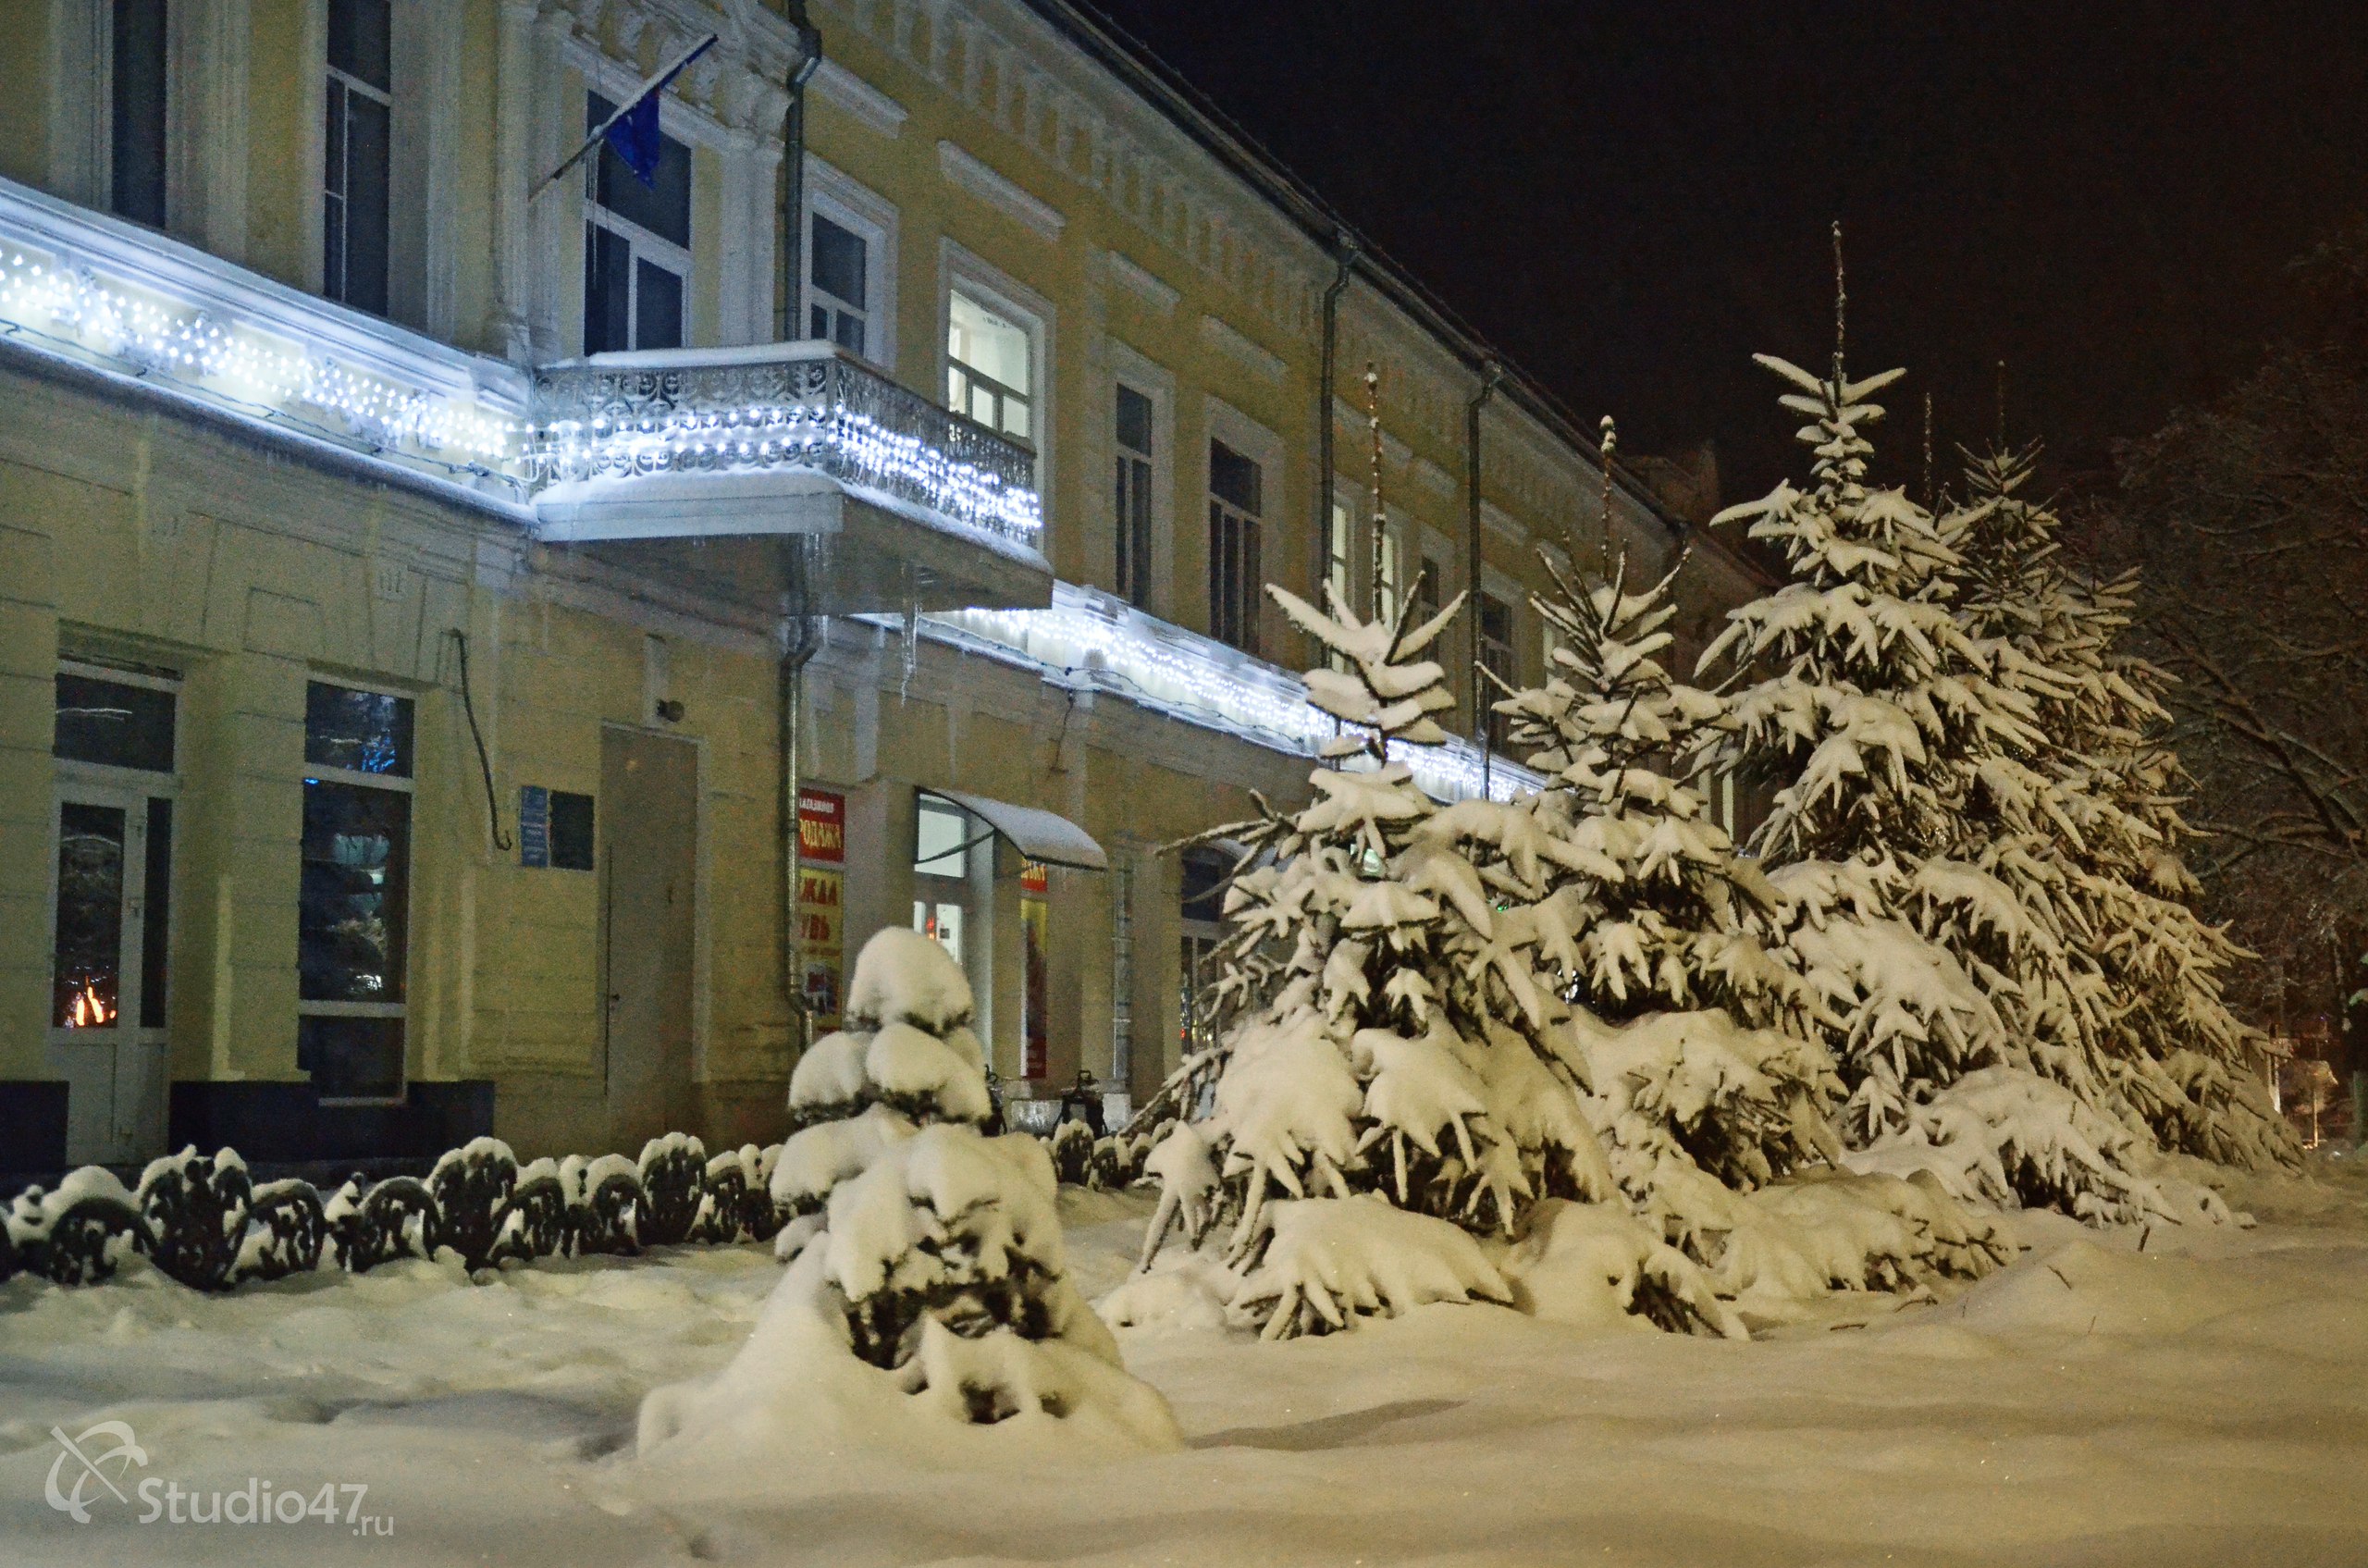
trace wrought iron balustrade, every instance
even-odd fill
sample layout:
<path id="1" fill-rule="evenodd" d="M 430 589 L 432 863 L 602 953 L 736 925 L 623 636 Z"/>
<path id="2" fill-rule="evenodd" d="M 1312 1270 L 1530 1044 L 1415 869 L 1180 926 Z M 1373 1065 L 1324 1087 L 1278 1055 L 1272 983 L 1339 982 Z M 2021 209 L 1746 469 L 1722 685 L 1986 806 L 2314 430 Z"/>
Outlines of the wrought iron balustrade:
<path id="1" fill-rule="evenodd" d="M 535 425 L 528 454 L 536 487 L 660 475 L 797 468 L 819 472 L 847 486 L 871 489 L 1032 549 L 1040 544 L 1042 519 L 1032 455 L 1025 447 L 937 405 L 826 343 L 802 343 L 743 350 L 608 355 L 544 368 L 535 377 Z"/>

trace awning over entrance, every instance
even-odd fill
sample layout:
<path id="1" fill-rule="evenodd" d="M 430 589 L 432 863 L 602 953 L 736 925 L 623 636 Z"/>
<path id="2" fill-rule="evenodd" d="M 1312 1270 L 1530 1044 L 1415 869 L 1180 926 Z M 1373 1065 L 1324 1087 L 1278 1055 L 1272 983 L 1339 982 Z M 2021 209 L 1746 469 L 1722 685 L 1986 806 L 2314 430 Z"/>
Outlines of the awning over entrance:
<path id="1" fill-rule="evenodd" d="M 924 792 L 962 807 L 983 821 L 1028 858 L 1043 864 L 1099 871 L 1108 870 L 1108 857 L 1096 841 L 1080 827 L 1056 813 L 953 790 L 932 789 Z"/>

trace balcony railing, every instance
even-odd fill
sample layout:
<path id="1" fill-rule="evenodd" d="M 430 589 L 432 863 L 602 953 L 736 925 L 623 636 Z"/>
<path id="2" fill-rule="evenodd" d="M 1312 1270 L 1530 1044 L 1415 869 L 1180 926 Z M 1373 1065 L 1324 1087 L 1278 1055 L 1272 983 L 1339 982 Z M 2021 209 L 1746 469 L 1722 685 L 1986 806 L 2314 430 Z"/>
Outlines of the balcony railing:
<path id="1" fill-rule="evenodd" d="M 537 490 L 561 484 L 671 475 L 798 468 L 820 473 L 852 489 L 878 492 L 1032 549 L 1040 546 L 1042 525 L 1033 456 L 1027 449 L 928 401 L 827 343 L 808 342 L 713 351 L 656 351 L 607 354 L 544 368 L 534 378 L 535 433 L 527 455 Z"/>

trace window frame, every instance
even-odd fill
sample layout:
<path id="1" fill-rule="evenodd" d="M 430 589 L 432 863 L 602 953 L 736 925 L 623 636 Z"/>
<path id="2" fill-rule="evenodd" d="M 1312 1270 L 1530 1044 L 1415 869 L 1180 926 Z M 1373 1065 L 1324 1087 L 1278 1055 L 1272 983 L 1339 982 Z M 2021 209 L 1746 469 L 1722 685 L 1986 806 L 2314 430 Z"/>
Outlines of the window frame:
<path id="1" fill-rule="evenodd" d="M 326 0 L 322 67 L 323 93 L 323 146 L 319 204 L 321 294 L 356 310 L 393 319 L 396 291 L 395 237 L 393 229 L 398 113 L 396 91 L 399 19 L 394 0 L 386 0 L 388 13 L 388 84 L 383 90 L 336 66 L 327 58 L 326 14 L 339 0 Z M 352 293 L 351 155 L 352 141 L 350 106 L 339 142 L 346 152 L 348 167 L 332 167 L 327 120 L 341 89 L 348 105 L 357 93 L 384 108 L 387 119 L 381 193 L 388 208 L 381 221 L 382 250 L 378 257 L 382 302 L 377 308 L 355 300 Z M 332 201 L 344 216 L 339 231 L 346 245 L 346 253 L 339 259 L 339 288 L 330 288 L 329 222 Z M 333 180 L 344 188 L 333 191 Z"/>
<path id="2" fill-rule="evenodd" d="M 1107 475 L 1106 558 L 1097 544 L 1093 569 L 1098 574 L 1105 559 L 1110 592 L 1148 613 L 1169 618 L 1176 595 L 1175 526 L 1176 384 L 1172 372 L 1127 344 L 1114 338 L 1103 340 L 1108 373 L 1101 433 L 1109 444 L 1103 472 Z M 1119 574 L 1116 548 L 1119 522 L 1116 512 L 1116 393 L 1120 386 L 1149 400 L 1151 407 L 1148 541 L 1141 594 L 1129 594 Z"/>
<path id="3" fill-rule="evenodd" d="M 895 205 L 825 161 L 808 154 L 805 167 L 805 210 L 801 216 L 801 278 L 798 313 L 790 337 L 805 340 L 817 290 L 813 280 L 813 223 L 818 215 L 863 240 L 867 246 L 865 280 L 869 302 L 864 313 L 867 346 L 860 358 L 886 372 L 894 372 L 897 357 L 897 249 L 899 241 L 899 213 Z"/>
<path id="4" fill-rule="evenodd" d="M 953 362 L 950 352 L 952 298 L 956 291 L 968 294 L 1026 329 L 1031 346 L 1031 440 L 1004 436 L 1034 454 L 1034 478 L 1043 507 L 1048 537 L 1043 547 L 1049 559 L 1054 510 L 1047 481 L 1053 473 L 1055 438 L 1052 414 L 1056 408 L 1055 352 L 1057 318 L 1052 302 L 948 238 L 941 241 L 935 363 L 934 394 L 951 412 L 946 391 Z"/>
<path id="5" fill-rule="evenodd" d="M 1267 597 L 1264 590 L 1272 564 L 1286 562 L 1284 531 L 1293 514 L 1287 447 L 1274 431 L 1217 397 L 1209 394 L 1205 401 L 1204 438 L 1200 452 L 1202 514 L 1210 520 L 1209 531 L 1202 535 L 1206 586 L 1211 591 L 1203 605 L 1205 628 L 1211 637 L 1224 643 L 1215 597 L 1217 564 L 1214 552 L 1218 500 L 1214 491 L 1213 443 L 1221 443 L 1259 466 L 1258 558 L 1240 607 L 1249 632 L 1244 644 L 1227 644 L 1254 658 L 1267 660 L 1265 630 Z"/>
<path id="6" fill-rule="evenodd" d="M 581 352 L 682 349 L 693 347 L 697 214 L 696 144 L 666 130 L 661 114 L 660 137 L 684 151 L 687 196 L 686 243 L 678 244 L 605 205 L 598 199 L 598 177 L 606 148 L 596 148 L 583 162 L 579 190 L 584 241 L 576 327 Z M 595 263 L 596 231 L 606 231 L 624 240 L 627 256 L 625 314 L 629 343 L 592 349 L 589 329 L 593 297 L 589 284 Z M 640 266 L 644 260 L 676 278 L 680 290 L 678 343 L 645 344 L 640 341 Z M 601 83 L 586 80 L 580 89 L 589 118 L 593 98 L 614 104 Z"/>
<path id="7" fill-rule="evenodd" d="M 390 1002 L 321 1001 L 302 998 L 301 976 L 294 1013 L 299 1022 L 305 1017 L 398 1019 L 401 1043 L 394 1092 L 388 1095 L 327 1095 L 314 1089 L 318 1103 L 325 1106 L 396 1105 L 407 1101 L 413 1041 L 409 1012 L 413 947 L 411 938 L 412 888 L 415 879 L 418 828 L 419 695 L 388 685 L 308 671 L 307 686 L 317 684 L 398 698 L 413 703 L 412 773 L 378 773 L 300 759 L 299 782 L 313 780 L 402 795 L 407 797 L 404 867 L 403 931 L 400 941 L 401 1001 Z M 302 807 L 300 795 L 299 877 L 302 872 Z M 303 913 L 298 909 L 300 966 Z"/>

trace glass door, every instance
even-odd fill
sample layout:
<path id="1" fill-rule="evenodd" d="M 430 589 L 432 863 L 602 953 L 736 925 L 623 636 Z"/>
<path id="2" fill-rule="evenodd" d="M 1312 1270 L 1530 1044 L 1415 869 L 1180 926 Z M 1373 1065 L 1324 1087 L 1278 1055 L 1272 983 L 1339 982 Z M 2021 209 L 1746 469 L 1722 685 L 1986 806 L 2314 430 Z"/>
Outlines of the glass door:
<path id="1" fill-rule="evenodd" d="M 170 849 L 170 800 L 104 784 L 71 783 L 60 787 L 55 814 L 52 906 L 53 967 L 49 1043 L 52 1064 L 68 1081 L 68 1157 L 70 1163 L 134 1163 L 162 1152 L 165 1130 L 165 969 Z"/>

